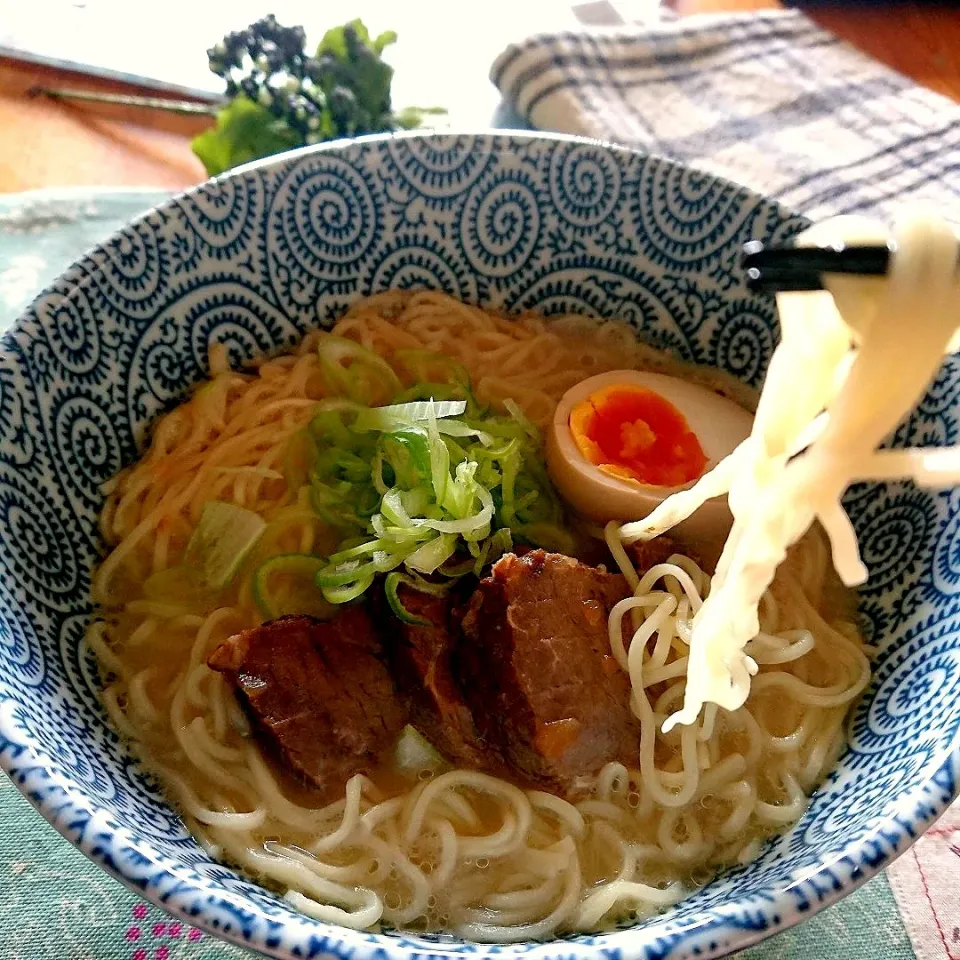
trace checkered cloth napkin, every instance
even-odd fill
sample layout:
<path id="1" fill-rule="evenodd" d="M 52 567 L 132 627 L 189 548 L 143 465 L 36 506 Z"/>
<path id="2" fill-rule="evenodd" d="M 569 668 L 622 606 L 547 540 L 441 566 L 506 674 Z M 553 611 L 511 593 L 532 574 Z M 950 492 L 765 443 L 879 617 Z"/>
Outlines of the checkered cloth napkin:
<path id="1" fill-rule="evenodd" d="M 535 35 L 507 47 L 494 63 L 490 75 L 507 103 L 535 128 L 589 136 L 642 148 L 743 183 L 814 219 L 855 212 L 889 219 L 903 202 L 931 201 L 949 218 L 960 223 L 960 105 L 920 87 L 816 26 L 799 12 L 780 11 L 629 23 L 620 3 L 589 3 L 590 22 L 601 25 L 582 32 Z M 960 960 L 960 804 L 956 806 L 886 873 L 918 960 Z"/>
<path id="2" fill-rule="evenodd" d="M 743 183 L 813 218 L 850 212 L 888 216 L 904 201 L 929 200 L 960 223 L 960 105 L 920 87 L 821 29 L 797 11 L 772 11 L 686 18 L 637 24 L 625 23 L 613 3 L 588 4 L 599 13 L 595 20 L 620 24 L 577 32 L 536 35 L 510 45 L 494 62 L 490 76 L 508 103 L 535 128 L 585 135 L 636 146 Z"/>

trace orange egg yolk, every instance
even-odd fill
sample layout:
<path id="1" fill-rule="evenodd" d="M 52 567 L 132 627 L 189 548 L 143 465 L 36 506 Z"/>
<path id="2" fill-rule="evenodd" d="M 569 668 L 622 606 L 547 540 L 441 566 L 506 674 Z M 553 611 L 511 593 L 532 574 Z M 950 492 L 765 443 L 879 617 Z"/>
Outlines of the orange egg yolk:
<path id="1" fill-rule="evenodd" d="M 572 436 L 581 454 L 592 464 L 612 475 L 650 485 L 671 487 L 681 485 L 701 477 L 707 462 L 702 447 L 683 416 L 672 403 L 653 391 L 639 386 L 613 385 L 593 393 L 572 410 L 569 421 Z"/>

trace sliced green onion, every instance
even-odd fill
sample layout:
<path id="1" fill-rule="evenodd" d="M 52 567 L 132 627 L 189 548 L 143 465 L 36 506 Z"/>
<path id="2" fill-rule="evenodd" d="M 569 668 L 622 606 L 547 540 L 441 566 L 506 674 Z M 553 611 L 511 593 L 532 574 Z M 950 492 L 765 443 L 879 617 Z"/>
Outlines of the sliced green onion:
<path id="1" fill-rule="evenodd" d="M 329 589 L 344 587 L 357 581 L 373 577 L 376 572 L 373 560 L 363 564 L 356 560 L 352 560 L 336 565 L 329 564 L 316 574 L 315 583 L 326 592 Z"/>
<path id="2" fill-rule="evenodd" d="M 427 581 L 415 572 L 404 574 L 405 581 L 412 589 L 438 597 L 446 596 L 449 592 L 452 584 Z"/>
<path id="3" fill-rule="evenodd" d="M 415 776 L 423 770 L 436 770 L 448 765 L 444 757 L 413 727 L 408 725 L 400 732 L 394 752 L 395 763 L 398 770 L 409 776 Z"/>
<path id="4" fill-rule="evenodd" d="M 402 491 L 400 497 L 402 505 L 407 514 L 413 516 L 422 515 L 427 517 L 436 506 L 432 502 L 432 492 L 425 483 L 411 489 Z"/>
<path id="5" fill-rule="evenodd" d="M 404 563 L 407 557 L 416 550 L 416 544 L 408 544 L 402 547 L 398 547 L 391 551 L 378 551 L 374 554 L 373 563 L 374 569 L 379 573 L 384 573 L 392 570 Z"/>
<path id="6" fill-rule="evenodd" d="M 385 579 L 384 588 L 388 604 L 393 612 L 402 622 L 412 625 L 430 626 L 430 620 L 410 613 L 404 606 L 398 595 L 398 589 L 401 583 L 407 583 L 408 579 L 398 572 L 388 573 Z"/>
<path id="7" fill-rule="evenodd" d="M 450 463 L 449 452 L 438 432 L 436 420 L 431 417 L 427 424 L 431 475 L 435 501 L 442 504 L 445 498 L 447 485 L 450 480 Z"/>
<path id="8" fill-rule="evenodd" d="M 285 554 L 272 557 L 258 567 L 253 578 L 253 597 L 265 619 L 270 620 L 289 614 L 302 614 L 329 620 L 334 614 L 336 608 L 324 598 L 315 581 L 316 576 L 327 563 L 323 558 L 305 554 Z"/>
<path id="9" fill-rule="evenodd" d="M 421 525 L 417 526 L 402 527 L 388 523 L 383 514 L 376 514 L 371 521 L 371 529 L 378 539 L 399 546 L 406 544 L 416 544 L 425 540 L 431 539 L 435 533 L 428 528 Z"/>
<path id="10" fill-rule="evenodd" d="M 488 536 L 490 523 L 494 513 L 494 507 L 492 498 L 489 492 L 477 484 L 476 493 L 482 505 L 479 511 L 473 515 L 456 521 L 424 520 L 423 525 L 444 534 L 459 534 L 464 535 L 485 531 L 479 536 Z M 467 539 L 480 539 L 475 536 Z"/>
<path id="11" fill-rule="evenodd" d="M 504 402 L 504 407 L 515 421 L 516 421 L 527 435 L 532 439 L 539 442 L 540 436 L 538 429 L 526 416 L 515 401 L 511 398 L 507 398 Z"/>
<path id="12" fill-rule="evenodd" d="M 456 467 L 454 481 L 447 484 L 447 494 L 442 506 L 448 513 L 460 519 L 467 518 L 475 508 L 478 485 L 474 479 L 478 466 L 477 462 L 464 459 Z"/>
<path id="13" fill-rule="evenodd" d="M 427 431 L 419 427 L 411 427 L 382 435 L 378 447 L 382 451 L 386 462 L 393 471 L 395 484 L 403 489 L 411 489 L 428 478 L 430 470 L 430 447 Z"/>
<path id="14" fill-rule="evenodd" d="M 500 458 L 500 465 L 502 473 L 501 488 L 501 514 L 504 525 L 511 526 L 516 517 L 515 492 L 515 484 L 521 463 L 518 451 L 514 450 L 510 454 Z"/>
<path id="15" fill-rule="evenodd" d="M 308 429 L 314 437 L 329 444 L 331 439 L 338 445 L 350 448 L 353 444 L 349 425 L 365 407 L 355 402 L 338 396 L 318 402 Z"/>
<path id="16" fill-rule="evenodd" d="M 437 427 L 440 434 L 453 437 L 475 437 L 483 446 L 490 447 L 496 440 L 491 434 L 458 420 L 443 420 L 438 422 Z"/>
<path id="17" fill-rule="evenodd" d="M 187 545 L 184 562 L 188 566 L 198 571 L 207 585 L 217 590 L 226 586 L 237 573 L 244 559 L 266 527 L 266 521 L 254 512 L 232 504 L 216 501 L 212 501 L 203 505 L 199 521 Z"/>
<path id="18" fill-rule="evenodd" d="M 417 575 L 439 573 L 451 581 L 470 572 L 478 573 L 512 547 L 514 537 L 549 547 L 571 541 L 563 528 L 563 511 L 546 474 L 539 433 L 513 401 L 506 401 L 507 416 L 479 409 L 466 370 L 454 360 L 424 351 L 397 351 L 392 360 L 414 385 L 405 390 L 387 362 L 355 342 L 326 335 L 318 346 L 324 382 L 337 395 L 318 403 L 309 426 L 291 447 L 286 475 L 292 488 L 308 482 L 312 510 L 342 537 L 337 547 L 313 572 L 316 586 L 329 603 L 344 603 L 360 595 L 379 574 L 388 574 L 393 592 L 401 582 L 430 591 L 447 588 L 450 584 L 429 584 Z"/>
<path id="19" fill-rule="evenodd" d="M 413 527 L 414 522 L 406 511 L 403 501 L 402 491 L 395 487 L 385 493 L 381 502 L 381 515 L 393 524 L 403 529 Z"/>
<path id="20" fill-rule="evenodd" d="M 402 391 L 402 385 L 390 365 L 380 356 L 352 340 L 332 335 L 325 335 L 317 346 L 322 375 L 332 392 L 345 395 L 355 402 L 370 406 L 375 406 L 389 401 Z"/>
<path id="21" fill-rule="evenodd" d="M 388 488 L 383 476 L 384 458 L 379 451 L 375 456 L 371 464 L 371 480 L 378 494 L 382 496 L 388 492 Z"/>
<path id="22" fill-rule="evenodd" d="M 368 408 L 361 412 L 354 423 L 354 429 L 359 432 L 375 431 L 392 432 L 398 428 L 427 422 L 432 415 L 435 419 L 440 419 L 459 416 L 465 411 L 467 403 L 461 400 L 445 400 L 437 402 L 426 400 L 374 408 Z"/>
<path id="23" fill-rule="evenodd" d="M 372 553 L 384 546 L 383 542 L 379 540 L 366 540 L 358 544 L 339 551 L 328 558 L 328 565 L 336 567 Z"/>
<path id="24" fill-rule="evenodd" d="M 359 580 L 352 584 L 345 585 L 341 587 L 332 587 L 323 589 L 323 595 L 326 600 L 333 604 L 342 604 L 347 603 L 359 597 L 372 585 L 374 577 L 370 575 Z"/>
<path id="25" fill-rule="evenodd" d="M 409 555 L 405 562 L 407 567 L 425 574 L 430 574 L 437 570 L 456 551 L 456 535 L 445 533 L 441 534 L 425 544 Z"/>

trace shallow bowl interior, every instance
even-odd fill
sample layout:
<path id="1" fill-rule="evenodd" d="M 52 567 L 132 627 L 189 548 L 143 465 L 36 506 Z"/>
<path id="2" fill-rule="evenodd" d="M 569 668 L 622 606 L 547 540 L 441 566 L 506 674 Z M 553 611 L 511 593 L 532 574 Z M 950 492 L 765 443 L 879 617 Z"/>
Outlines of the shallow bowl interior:
<path id="1" fill-rule="evenodd" d="M 846 498 L 872 578 L 862 595 L 865 628 L 880 650 L 872 684 L 852 717 L 850 747 L 802 820 L 749 867 L 725 875 L 667 913 L 639 927 L 551 943 L 489 948 L 449 940 L 356 933 L 313 921 L 203 853 L 111 728 L 98 701 L 95 663 L 81 641 L 89 616 L 89 572 L 98 555 L 100 485 L 138 454 L 151 422 L 204 376 L 209 343 L 226 343 L 236 364 L 290 347 L 309 327 L 329 324 L 357 297 L 392 288 L 423 286 L 510 311 L 577 312 L 624 319 L 654 345 L 758 387 L 778 335 L 773 302 L 747 293 L 736 265 L 744 240 L 783 238 L 801 229 L 804 220 L 726 181 L 658 159 L 592 142 L 532 135 L 414 136 L 370 139 L 302 152 L 236 171 L 147 214 L 81 260 L 38 299 L 0 344 L 0 762 L 35 805 L 70 841 L 128 885 L 195 924 L 277 956 L 404 957 L 426 953 L 595 957 L 597 948 L 625 958 L 715 956 L 786 926 L 848 892 L 908 846 L 957 792 L 960 754 L 960 492 L 928 493 L 903 484 L 859 486 Z M 917 411 L 896 431 L 896 445 L 956 443 L 960 388 L 957 360 L 950 358 Z"/>

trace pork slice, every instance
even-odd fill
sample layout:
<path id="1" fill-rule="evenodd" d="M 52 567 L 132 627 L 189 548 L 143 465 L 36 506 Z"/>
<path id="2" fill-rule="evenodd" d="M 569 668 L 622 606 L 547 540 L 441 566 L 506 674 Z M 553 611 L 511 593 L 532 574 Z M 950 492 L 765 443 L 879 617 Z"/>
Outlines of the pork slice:
<path id="1" fill-rule="evenodd" d="M 626 553 L 641 576 L 648 570 L 654 566 L 666 562 L 672 554 L 678 553 L 689 557 L 699 563 L 698 557 L 689 548 L 666 535 L 661 535 L 651 540 L 635 542 L 625 546 Z"/>
<path id="2" fill-rule="evenodd" d="M 428 622 L 424 624 L 404 624 L 395 620 L 396 627 L 386 645 L 397 684 L 409 698 L 411 705 L 411 722 L 447 759 L 457 765 L 489 771 L 497 770 L 499 765 L 491 745 L 485 745 L 478 735 L 472 714 L 452 671 L 451 655 L 460 624 L 455 601 L 452 597 L 439 597 L 402 586 L 397 594 L 408 613 Z"/>
<path id="3" fill-rule="evenodd" d="M 259 736 L 285 767 L 332 797 L 352 775 L 376 767 L 393 746 L 397 735 L 407 721 L 407 710 L 384 663 L 384 654 L 372 619 L 363 606 L 348 606 L 329 622 L 305 616 L 285 616 L 229 638 L 211 654 L 207 665 L 229 677 Z"/>
<path id="4" fill-rule="evenodd" d="M 611 655 L 608 634 L 608 614 L 615 603 L 630 593 L 625 579 L 561 555 L 535 550 L 521 557 L 506 555 L 494 565 L 490 576 L 482 580 L 465 613 L 455 657 L 455 669 L 481 738 L 495 745 L 507 763 L 526 779 L 553 788 L 569 788 L 579 778 L 596 773 L 607 761 L 618 760 L 636 765 L 639 746 L 639 728 L 629 709 L 630 681 Z"/>

